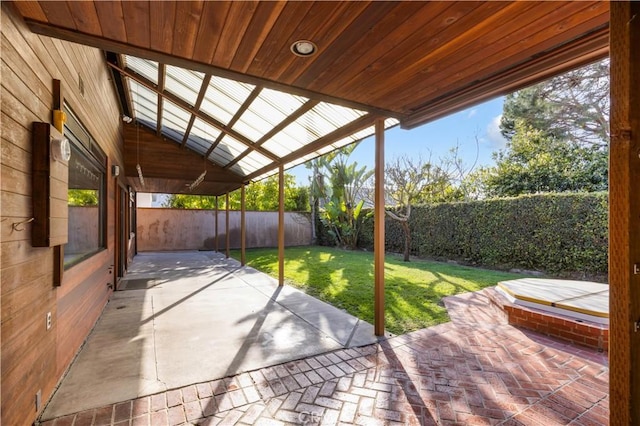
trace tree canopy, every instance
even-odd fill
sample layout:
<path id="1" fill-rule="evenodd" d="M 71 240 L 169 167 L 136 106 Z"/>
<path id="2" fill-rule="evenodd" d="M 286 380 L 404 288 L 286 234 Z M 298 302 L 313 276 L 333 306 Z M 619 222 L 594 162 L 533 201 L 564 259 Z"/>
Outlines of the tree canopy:
<path id="1" fill-rule="evenodd" d="M 528 193 L 578 191 L 599 191 L 607 189 L 609 128 L 609 60 L 605 60 L 574 70 L 506 96 L 500 126 L 501 132 L 508 141 L 506 147 L 494 153 L 496 167 L 484 168 L 472 174 L 466 184 L 489 196 L 513 196 Z"/>
<path id="2" fill-rule="evenodd" d="M 533 127 L 522 120 L 518 120 L 515 124 L 513 137 L 507 144 L 506 148 L 494 154 L 496 165 L 492 172 L 485 175 L 485 185 L 489 196 L 515 196 L 527 193 L 579 191 L 599 191 L 607 188 L 607 154 L 596 146 L 571 143 L 565 139 L 561 139 Z"/>

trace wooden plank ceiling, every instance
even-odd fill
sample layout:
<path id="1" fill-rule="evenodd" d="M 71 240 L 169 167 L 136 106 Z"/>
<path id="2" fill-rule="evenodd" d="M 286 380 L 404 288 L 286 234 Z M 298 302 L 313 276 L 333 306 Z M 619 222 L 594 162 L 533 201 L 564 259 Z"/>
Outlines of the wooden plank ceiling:
<path id="1" fill-rule="evenodd" d="M 207 75 L 227 78 L 304 97 L 315 102 L 326 102 L 363 111 L 370 117 L 395 117 L 407 129 L 499 95 L 512 91 L 574 67 L 602 58 L 608 54 L 609 3 L 600 1 L 532 2 L 471 2 L 467 1 L 393 2 L 263 2 L 181 1 L 177 2 L 117 1 L 20 1 L 13 4 L 34 32 L 99 47 L 106 51 L 130 55 L 198 71 Z M 290 47 L 296 40 L 309 40 L 317 45 L 317 53 L 309 58 L 292 55 Z M 326 137 L 316 147 L 336 141 Z M 286 160 L 274 158 L 272 168 Z"/>

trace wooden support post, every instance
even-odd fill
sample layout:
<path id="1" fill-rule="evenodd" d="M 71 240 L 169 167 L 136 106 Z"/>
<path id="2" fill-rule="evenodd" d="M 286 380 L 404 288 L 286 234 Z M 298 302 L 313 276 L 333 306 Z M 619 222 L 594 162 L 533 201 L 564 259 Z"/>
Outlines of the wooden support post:
<path id="1" fill-rule="evenodd" d="M 376 336 L 383 336 L 385 329 L 385 297 L 384 293 L 385 281 L 384 273 L 385 251 L 385 206 L 384 183 L 384 168 L 385 164 L 384 153 L 384 119 L 378 119 L 375 124 L 375 183 L 374 206 L 374 280 L 375 284 L 374 293 L 374 331 Z"/>
<path id="2" fill-rule="evenodd" d="M 225 228 L 226 236 L 225 248 L 227 260 L 230 256 L 230 231 L 229 227 L 230 222 L 229 217 L 229 194 L 227 191 L 226 196 L 226 201 L 225 205 L 226 211 L 226 226 Z"/>
<path id="3" fill-rule="evenodd" d="M 640 77 L 640 3 L 631 1 L 610 2 L 611 111 L 610 127 L 611 131 L 609 181 L 609 246 L 610 330 L 609 358 L 610 370 L 610 425 L 636 425 L 640 424 L 640 300 L 640 194 L 637 189 L 640 178 Z"/>
<path id="4" fill-rule="evenodd" d="M 214 244 L 214 248 L 217 253 L 219 250 L 218 238 L 219 232 L 219 226 L 218 215 L 219 211 L 218 204 L 218 196 L 215 196 L 215 229 Z"/>
<path id="5" fill-rule="evenodd" d="M 246 248 L 246 231 L 245 208 L 245 187 L 244 183 L 241 187 L 241 265 L 244 266 L 246 262 L 245 250 Z"/>
<path id="6" fill-rule="evenodd" d="M 280 165 L 279 170 L 279 199 L 278 222 L 278 263 L 279 261 L 278 270 L 278 282 L 281 287 L 284 283 L 284 250 L 285 240 L 284 217 L 284 169 L 283 165 Z"/>

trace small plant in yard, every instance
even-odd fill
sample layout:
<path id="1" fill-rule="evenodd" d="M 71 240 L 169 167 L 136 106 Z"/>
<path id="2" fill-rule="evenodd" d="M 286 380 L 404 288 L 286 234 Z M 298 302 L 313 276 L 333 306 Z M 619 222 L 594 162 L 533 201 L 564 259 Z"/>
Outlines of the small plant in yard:
<path id="1" fill-rule="evenodd" d="M 442 298 L 450 295 L 480 290 L 486 287 L 495 285 L 500 281 L 522 277 L 515 274 L 421 260 L 409 263 L 403 262 L 401 256 L 387 255 L 385 263 L 385 319 L 387 331 L 397 335 L 446 322 L 450 319 L 442 303 Z M 373 324 L 374 279 L 373 254 L 369 252 L 351 251 L 319 246 L 287 248 L 285 252 L 285 277 L 289 285 L 299 288 L 309 294 L 346 311 L 363 320 Z M 273 276 L 278 276 L 278 260 L 277 249 L 253 249 L 246 252 L 248 265 Z M 232 251 L 233 257 L 239 257 L 239 251 Z"/>

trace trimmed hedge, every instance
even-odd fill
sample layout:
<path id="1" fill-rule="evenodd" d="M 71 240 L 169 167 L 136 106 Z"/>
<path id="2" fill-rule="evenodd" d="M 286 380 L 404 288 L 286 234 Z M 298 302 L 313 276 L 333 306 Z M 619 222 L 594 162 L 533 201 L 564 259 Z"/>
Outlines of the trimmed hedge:
<path id="1" fill-rule="evenodd" d="M 411 254 L 422 257 L 457 261 L 473 265 L 504 269 L 516 268 L 541 271 L 560 276 L 605 277 L 608 269 L 608 193 L 557 193 L 478 201 L 414 206 L 410 220 L 412 235 Z M 401 253 L 404 247 L 404 238 L 402 230 L 398 224 L 387 216 L 386 223 L 386 250 Z M 373 219 L 370 215 L 365 221 L 359 242 L 360 248 L 373 249 Z"/>

